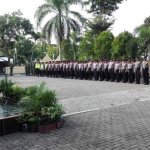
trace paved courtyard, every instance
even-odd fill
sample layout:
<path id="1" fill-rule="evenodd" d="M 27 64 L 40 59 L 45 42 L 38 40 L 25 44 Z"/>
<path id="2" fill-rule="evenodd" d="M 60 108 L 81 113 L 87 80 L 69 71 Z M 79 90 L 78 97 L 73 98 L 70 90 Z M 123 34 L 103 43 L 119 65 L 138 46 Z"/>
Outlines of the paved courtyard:
<path id="1" fill-rule="evenodd" d="M 63 104 L 66 112 L 65 117 L 65 123 L 63 128 L 47 133 L 42 134 L 36 133 L 37 134 L 25 133 L 16 133 L 3 136 L 0 137 L 0 149 L 8 150 L 6 149 L 19 150 L 25 149 L 30 150 L 45 150 L 43 149 L 52 150 L 150 150 L 150 100 L 150 85 L 143 85 L 116 83 L 102 81 L 88 81 L 80 80 L 48 78 L 44 77 L 32 77 L 18 76 L 14 76 L 9 78 L 13 80 L 20 85 L 24 87 L 32 85 L 39 85 L 43 81 L 45 81 L 48 87 L 53 90 L 56 90 L 59 103 Z"/>

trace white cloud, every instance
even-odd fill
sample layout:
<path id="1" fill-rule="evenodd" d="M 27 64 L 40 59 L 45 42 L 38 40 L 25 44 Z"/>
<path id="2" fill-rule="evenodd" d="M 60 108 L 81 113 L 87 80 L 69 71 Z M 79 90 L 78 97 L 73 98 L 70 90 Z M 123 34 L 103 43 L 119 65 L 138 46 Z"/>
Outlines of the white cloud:
<path id="1" fill-rule="evenodd" d="M 116 18 L 115 24 L 113 26 L 113 31 L 114 35 L 118 35 L 119 33 L 124 31 L 124 30 L 128 31 L 132 33 L 135 28 L 136 27 L 142 24 L 143 24 L 145 18 L 149 16 L 150 16 L 150 10 L 149 8 L 150 4 L 150 0 L 127 0 L 129 1 L 124 1 L 123 3 L 119 5 L 119 9 L 114 13 L 114 17 Z"/>

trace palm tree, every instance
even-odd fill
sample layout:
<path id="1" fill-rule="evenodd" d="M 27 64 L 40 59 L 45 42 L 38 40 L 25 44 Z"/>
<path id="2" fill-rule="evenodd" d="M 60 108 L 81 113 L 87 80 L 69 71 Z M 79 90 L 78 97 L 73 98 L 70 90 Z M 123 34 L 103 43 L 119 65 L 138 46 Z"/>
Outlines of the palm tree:
<path id="1" fill-rule="evenodd" d="M 35 18 L 37 19 L 37 26 L 40 26 L 43 21 L 44 18 L 49 14 L 53 15 L 49 21 L 45 24 L 42 30 L 45 37 L 45 38 L 50 40 L 50 39 L 53 33 L 54 34 L 57 41 L 58 46 L 59 50 L 59 56 L 61 61 L 62 59 L 62 51 L 61 44 L 62 40 L 66 38 L 68 39 L 71 31 L 80 32 L 81 26 L 85 21 L 86 20 L 79 12 L 73 11 L 69 9 L 70 7 L 73 3 L 76 3 L 80 0 L 45 0 L 45 4 L 39 6 L 35 14 Z M 73 16 L 74 18 L 70 17 Z"/>
<path id="2" fill-rule="evenodd" d="M 38 31 L 37 33 L 33 31 L 31 34 L 32 35 L 31 39 L 34 39 L 35 44 L 36 42 L 36 41 L 40 39 L 41 35 L 40 31 L 39 33 Z M 31 59 L 33 59 L 33 55 L 34 47 L 32 47 L 32 49 L 30 50 L 32 50 L 30 62 L 34 61 Z"/>
<path id="3" fill-rule="evenodd" d="M 73 57 L 75 61 L 76 59 L 76 55 L 78 48 L 77 43 L 81 42 L 82 39 L 81 36 L 77 35 L 77 33 L 76 32 L 72 32 L 70 38 L 73 52 Z"/>

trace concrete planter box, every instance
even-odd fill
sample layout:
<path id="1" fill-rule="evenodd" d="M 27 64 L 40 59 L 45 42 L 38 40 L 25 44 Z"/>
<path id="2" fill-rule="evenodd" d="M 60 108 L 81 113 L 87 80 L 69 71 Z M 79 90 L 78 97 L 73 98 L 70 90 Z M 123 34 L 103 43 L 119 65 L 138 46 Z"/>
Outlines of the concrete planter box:
<path id="1" fill-rule="evenodd" d="M 56 123 L 51 123 L 53 124 L 43 125 L 38 125 L 37 129 L 39 133 L 41 133 L 49 131 L 56 129 L 57 125 Z"/>
<path id="2" fill-rule="evenodd" d="M 0 135 L 3 135 L 16 132 L 20 131 L 20 125 L 16 119 L 20 116 L 16 115 L 18 116 L 14 116 L 2 118 L 0 120 Z"/>
<path id="3" fill-rule="evenodd" d="M 63 125 L 63 121 L 62 120 L 56 123 L 57 128 L 61 128 Z"/>
<path id="4" fill-rule="evenodd" d="M 63 126 L 63 120 L 59 121 L 58 122 L 45 125 L 38 125 L 37 130 L 40 134 L 41 133 L 49 131 L 60 128 Z"/>

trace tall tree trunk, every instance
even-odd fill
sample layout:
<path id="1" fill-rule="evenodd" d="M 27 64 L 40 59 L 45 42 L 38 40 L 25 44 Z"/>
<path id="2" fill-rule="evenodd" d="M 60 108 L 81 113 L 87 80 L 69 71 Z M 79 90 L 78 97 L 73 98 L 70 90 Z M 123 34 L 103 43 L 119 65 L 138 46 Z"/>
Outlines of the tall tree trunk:
<path id="1" fill-rule="evenodd" d="M 74 60 L 76 60 L 76 46 L 74 42 L 73 44 L 73 50 Z"/>
<path id="2" fill-rule="evenodd" d="M 32 62 L 33 56 L 33 50 L 32 48 L 31 58 L 30 62 Z"/>
<path id="3" fill-rule="evenodd" d="M 74 52 L 74 62 L 76 59 L 76 52 L 74 50 L 73 54 Z"/>
<path id="4" fill-rule="evenodd" d="M 61 43 L 60 41 L 58 47 L 59 45 L 59 56 L 61 62 L 62 60 L 62 52 Z"/>
<path id="5" fill-rule="evenodd" d="M 58 31 L 59 29 L 58 34 L 59 42 L 58 40 L 59 48 L 59 53 L 60 61 L 62 61 L 62 46 L 61 48 L 62 38 L 63 40 L 62 36 L 63 32 L 62 34 L 62 17 L 61 19 L 62 15 L 61 17 L 61 11 L 59 11 L 59 24 Z"/>

